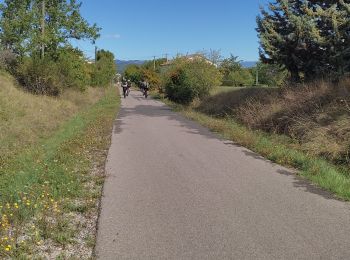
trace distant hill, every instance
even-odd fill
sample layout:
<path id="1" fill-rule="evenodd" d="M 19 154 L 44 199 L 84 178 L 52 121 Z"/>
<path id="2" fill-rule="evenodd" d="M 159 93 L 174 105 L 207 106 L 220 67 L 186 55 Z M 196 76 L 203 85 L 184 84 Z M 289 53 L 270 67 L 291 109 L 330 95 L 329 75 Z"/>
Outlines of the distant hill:
<path id="1" fill-rule="evenodd" d="M 117 67 L 118 73 L 122 73 L 124 72 L 126 67 L 129 65 L 135 64 L 136 65 L 141 65 L 145 63 L 147 61 L 143 60 L 116 60 Z M 249 68 L 254 67 L 257 63 L 257 61 L 242 61 L 241 64 L 244 68 Z"/>
<path id="2" fill-rule="evenodd" d="M 256 66 L 257 62 L 258 61 L 242 61 L 241 64 L 244 68 L 250 68 Z"/>
<path id="3" fill-rule="evenodd" d="M 146 62 L 143 60 L 117 60 L 115 61 L 117 65 L 117 69 L 119 73 L 123 73 L 126 67 L 129 65 L 135 64 L 136 65 L 141 65 Z"/>

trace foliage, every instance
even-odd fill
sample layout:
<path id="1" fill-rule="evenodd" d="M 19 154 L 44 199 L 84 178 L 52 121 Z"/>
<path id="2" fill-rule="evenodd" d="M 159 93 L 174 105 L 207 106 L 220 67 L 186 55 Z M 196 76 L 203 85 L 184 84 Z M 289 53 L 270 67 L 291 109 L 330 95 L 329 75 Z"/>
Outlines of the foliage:
<path id="1" fill-rule="evenodd" d="M 222 81 L 222 85 L 225 86 L 249 86 L 253 85 L 254 81 L 253 76 L 250 70 L 242 67 L 241 62 L 242 61 L 238 60 L 238 56 L 235 56 L 231 54 L 230 57 L 223 59 L 221 63 L 220 64 L 219 69 L 223 76 Z"/>
<path id="2" fill-rule="evenodd" d="M 36 56 L 32 57 L 24 57 L 17 67 L 16 75 L 20 83 L 29 91 L 36 94 L 55 95 L 59 95 L 64 89 L 71 88 L 77 89 L 83 91 L 90 83 L 90 74 L 88 69 L 88 65 L 85 61 L 82 52 L 77 49 L 69 47 L 65 48 L 60 48 L 57 60 L 53 60 L 52 58 L 47 56 L 43 58 Z M 104 70 L 100 70 L 98 75 L 102 78 L 103 73 L 108 73 Z"/>
<path id="3" fill-rule="evenodd" d="M 84 59 L 84 55 L 80 50 L 71 48 L 61 48 L 59 53 L 59 57 L 57 62 L 59 67 L 59 73 L 61 77 L 61 83 L 63 88 L 73 88 L 81 90 L 85 90 L 90 83 L 91 79 L 90 80 L 90 75 L 87 66 L 88 66 Z"/>
<path id="4" fill-rule="evenodd" d="M 145 80 L 149 82 L 151 88 L 160 90 L 161 88 L 161 78 L 160 74 L 157 70 L 155 71 L 154 72 L 153 65 L 153 60 L 151 66 L 151 61 L 148 62 L 147 62 L 142 66 L 141 67 L 137 65 L 133 64 L 128 66 L 127 67 L 124 73 L 124 76 L 128 79 L 137 84 L 141 81 Z M 161 63 L 162 62 L 158 60 L 158 66 L 163 63 Z"/>
<path id="5" fill-rule="evenodd" d="M 296 0 L 292 1 L 278 0 L 270 4 L 268 10 L 262 9 L 261 14 L 257 19 L 258 26 L 257 30 L 259 34 L 261 47 L 260 52 L 261 59 L 266 63 L 283 65 L 290 73 L 293 81 L 310 80 L 327 75 L 334 76 L 338 76 L 350 71 L 350 37 L 349 33 L 350 19 L 350 3 L 347 1 L 316 1 Z"/>
<path id="6" fill-rule="evenodd" d="M 131 81 L 136 83 L 142 80 L 142 74 L 141 69 L 138 65 L 134 64 L 132 64 L 127 66 L 124 72 L 124 76 L 128 79 L 132 80 Z"/>
<path id="7" fill-rule="evenodd" d="M 9 71 L 13 73 L 18 61 L 17 60 L 17 56 L 10 50 L 3 50 L 1 51 L 0 52 L 0 69 Z"/>
<path id="8" fill-rule="evenodd" d="M 230 72 L 228 76 L 225 78 L 227 86 L 236 86 L 234 87 L 241 86 L 252 86 L 254 83 L 254 79 L 251 73 L 248 69 L 243 69 L 242 67 L 242 69 Z"/>
<path id="9" fill-rule="evenodd" d="M 59 74 L 59 68 L 58 64 L 51 59 L 47 58 L 42 59 L 36 56 L 32 58 L 28 57 L 23 58 L 22 63 L 20 63 L 17 69 L 17 77 L 19 81 L 23 86 L 27 90 L 31 92 L 36 94 L 55 95 L 59 95 L 62 90 L 62 86 L 61 81 Z"/>
<path id="10" fill-rule="evenodd" d="M 206 61 L 201 59 L 197 59 L 189 61 L 179 58 L 175 63 L 174 67 L 168 71 L 165 77 L 165 90 L 168 97 L 172 100 L 179 103 L 188 104 L 196 98 L 202 98 L 209 95 L 211 89 L 219 84 L 221 79 L 221 75 L 215 66 L 211 65 Z"/>
<path id="11" fill-rule="evenodd" d="M 61 45 L 66 45 L 69 39 L 89 39 L 93 41 L 98 37 L 99 28 L 95 24 L 91 26 L 88 23 L 80 14 L 81 3 L 74 0 L 49 0 L 5 0 L 0 6 L 1 15 L 0 24 L 1 29 L 0 36 L 1 43 L 6 47 L 22 57 L 27 54 L 37 55 L 42 48 L 50 55 L 56 57 Z M 45 18 L 43 21 L 42 9 L 44 4 L 45 10 Z"/>
<path id="12" fill-rule="evenodd" d="M 251 69 L 252 73 L 253 76 L 257 74 L 258 72 L 258 81 L 259 85 L 275 87 L 284 85 L 286 82 L 288 77 L 288 73 L 285 69 L 278 65 L 274 64 L 267 64 L 259 62 L 256 66 Z"/>
<path id="13" fill-rule="evenodd" d="M 94 64 L 92 76 L 92 86 L 97 86 L 104 87 L 110 84 L 114 78 L 116 74 L 116 68 L 115 59 L 113 53 L 104 50 L 100 50 L 97 54 L 97 59 L 95 64 Z"/>
<path id="14" fill-rule="evenodd" d="M 210 49 L 210 50 L 206 52 L 206 55 L 205 55 L 207 59 L 213 63 L 214 65 L 218 67 L 221 64 L 222 60 L 221 50 Z"/>
<path id="15" fill-rule="evenodd" d="M 158 73 L 160 73 L 161 68 L 160 70 L 162 64 L 164 64 L 167 60 L 165 58 L 161 58 L 159 59 L 155 59 L 154 61 L 152 60 L 145 62 L 141 67 L 147 70 L 152 70 Z"/>
<path id="16" fill-rule="evenodd" d="M 232 72 L 237 71 L 242 69 L 242 67 L 239 60 L 238 61 L 238 56 L 235 56 L 231 54 L 229 58 L 224 58 L 220 64 L 219 69 L 222 74 L 224 79 Z"/>
<path id="17" fill-rule="evenodd" d="M 148 82 L 149 82 L 151 90 L 152 89 L 156 89 L 160 90 L 161 88 L 161 79 L 160 74 L 153 70 L 145 68 L 142 68 L 140 72 L 141 72 L 140 74 L 142 79 L 147 81 Z"/>
<path id="18" fill-rule="evenodd" d="M 0 7 L 1 16 L 0 21 L 0 38 L 3 49 L 0 54 L 1 66 L 16 76 L 25 89 L 37 94 L 59 95 L 63 89 L 70 88 L 85 90 L 87 85 L 104 86 L 111 82 L 115 74 L 114 54 L 104 51 L 99 51 L 96 65 L 88 65 L 82 52 L 71 47 L 69 43 L 69 39 L 88 39 L 94 42 L 99 35 L 99 29 L 95 24 L 91 26 L 80 14 L 81 1 L 73 0 L 4 0 Z"/>

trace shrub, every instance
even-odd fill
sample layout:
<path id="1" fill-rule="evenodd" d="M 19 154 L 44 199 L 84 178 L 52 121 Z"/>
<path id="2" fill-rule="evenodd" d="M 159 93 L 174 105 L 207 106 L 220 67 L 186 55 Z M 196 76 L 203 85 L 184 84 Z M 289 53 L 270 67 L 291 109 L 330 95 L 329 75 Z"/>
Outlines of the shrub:
<path id="1" fill-rule="evenodd" d="M 62 89 L 62 85 L 60 82 L 60 75 L 58 65 L 52 59 L 48 58 L 41 59 L 37 57 L 31 58 L 25 57 L 19 65 L 16 72 L 18 79 L 25 89 L 33 93 L 38 94 L 52 95 L 56 96 L 60 93 Z"/>
<path id="2" fill-rule="evenodd" d="M 82 52 L 76 49 L 70 48 L 65 48 L 60 51 L 58 62 L 58 66 L 60 75 L 62 80 L 63 88 L 72 88 L 77 89 L 82 91 L 85 90 L 90 83 L 91 80 L 87 66 L 87 65 L 83 58 L 84 57 Z"/>
<path id="3" fill-rule="evenodd" d="M 336 84 L 329 82 L 317 82 L 282 88 L 258 88 L 260 87 L 238 89 L 226 93 L 222 93 L 205 99 L 197 108 L 200 112 L 211 115 L 220 117 L 231 116 L 241 123 L 250 128 L 262 130 L 270 133 L 285 134 L 300 142 L 307 153 L 313 155 L 322 156 L 337 163 L 344 163 L 350 165 L 350 81 L 345 79 Z"/>
<path id="4" fill-rule="evenodd" d="M 142 80 L 142 74 L 141 69 L 138 65 L 134 64 L 132 64 L 127 66 L 124 72 L 124 76 L 132 81 L 132 82 L 137 83 Z"/>
<path id="5" fill-rule="evenodd" d="M 156 89 L 160 90 L 161 88 L 161 78 L 159 74 L 153 70 L 143 68 L 142 70 L 141 68 L 141 78 L 146 80 L 149 82 L 151 89 Z"/>
<path id="6" fill-rule="evenodd" d="M 185 83 L 186 79 L 186 77 L 185 72 L 183 68 L 178 68 L 175 70 L 171 71 L 166 79 L 165 91 L 169 99 L 178 103 L 188 104 L 193 101 L 194 97 L 195 99 L 195 94 L 194 89 Z"/>
<path id="7" fill-rule="evenodd" d="M 178 59 L 175 63 L 174 68 L 170 69 L 165 76 L 165 90 L 167 95 L 169 99 L 179 103 L 188 104 L 196 98 L 202 98 L 208 96 L 212 88 L 220 84 L 221 76 L 220 72 L 218 71 L 216 67 L 208 63 L 204 60 L 198 59 L 191 61 L 187 61 L 182 59 Z"/>
<path id="8" fill-rule="evenodd" d="M 115 76 L 116 72 L 116 66 L 114 57 L 113 53 L 104 50 L 100 50 L 97 54 L 97 60 L 93 67 L 92 80 L 92 82 L 91 82 L 93 86 L 105 87 L 109 85 L 111 83 Z"/>
<path id="9" fill-rule="evenodd" d="M 4 70 L 6 70 L 10 72 L 13 72 L 13 69 L 16 67 L 17 63 L 17 56 L 10 50 L 1 50 L 0 53 L 0 68 Z"/>
<path id="10" fill-rule="evenodd" d="M 231 83 L 229 86 L 252 86 L 254 83 L 254 79 L 251 73 L 246 69 L 240 69 L 242 70 L 231 71 L 227 78 L 227 81 Z"/>

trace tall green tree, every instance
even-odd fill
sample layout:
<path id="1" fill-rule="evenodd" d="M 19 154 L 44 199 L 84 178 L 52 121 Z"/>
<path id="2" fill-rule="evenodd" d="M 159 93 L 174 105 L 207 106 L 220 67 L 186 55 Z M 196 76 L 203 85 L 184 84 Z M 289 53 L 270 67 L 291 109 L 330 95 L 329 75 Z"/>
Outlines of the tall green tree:
<path id="1" fill-rule="evenodd" d="M 116 67 L 114 54 L 108 51 L 102 50 L 101 50 L 97 52 L 97 59 L 95 64 L 94 65 L 94 71 L 92 77 L 92 83 L 95 87 L 96 86 L 104 87 L 109 85 L 115 77 L 117 69 Z"/>
<path id="2" fill-rule="evenodd" d="M 261 14 L 257 19 L 258 28 L 257 29 L 259 35 L 261 47 L 260 52 L 261 59 L 267 63 L 283 65 L 290 73 L 292 80 L 299 81 L 303 78 L 310 79 L 325 75 L 330 75 L 335 73 L 342 74 L 348 69 L 347 60 L 346 58 L 349 51 L 349 13 L 347 10 L 349 7 L 349 0 L 330 0 L 326 1 L 312 0 L 277 0 L 269 5 L 268 9 L 262 9 Z"/>
<path id="3" fill-rule="evenodd" d="M 238 56 L 233 56 L 235 55 L 231 54 L 230 57 L 223 59 L 221 63 L 220 64 L 219 69 L 222 74 L 224 77 L 224 78 L 228 76 L 231 72 L 238 71 L 242 69 L 241 61 L 240 61 Z"/>
<path id="4" fill-rule="evenodd" d="M 70 39 L 86 39 L 94 41 L 99 37 L 99 29 L 96 24 L 91 25 L 80 15 L 80 8 L 82 3 L 76 0 L 5 0 L 0 6 L 1 17 L 0 20 L 0 40 L 5 47 L 22 56 L 28 54 L 35 55 L 41 52 L 42 56 L 46 53 L 51 56 L 56 57 L 59 51 L 59 47 L 68 43 Z"/>

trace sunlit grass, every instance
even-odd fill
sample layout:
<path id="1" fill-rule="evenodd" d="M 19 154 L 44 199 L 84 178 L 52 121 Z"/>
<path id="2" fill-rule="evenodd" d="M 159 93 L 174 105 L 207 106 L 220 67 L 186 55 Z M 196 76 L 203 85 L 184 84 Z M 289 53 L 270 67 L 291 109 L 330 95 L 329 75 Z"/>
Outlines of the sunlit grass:
<path id="1" fill-rule="evenodd" d="M 17 151 L 14 155 L 3 160 L 0 171 L 1 178 L 0 185 L 0 213 L 1 217 L 0 236 L 0 257 L 21 258 L 39 256 L 41 251 L 37 248 L 46 246 L 48 242 L 64 247 L 70 243 L 74 243 L 74 236 L 76 232 L 76 228 L 70 219 L 71 213 L 76 212 L 84 214 L 92 209 L 96 210 L 96 203 L 100 196 L 103 176 L 97 176 L 91 175 L 91 168 L 95 162 L 103 164 L 109 144 L 111 130 L 119 103 L 119 98 L 115 89 L 109 88 L 103 97 L 97 96 L 99 100 L 96 104 L 91 105 L 90 101 L 85 104 L 82 109 L 67 121 L 68 116 L 61 118 L 58 126 L 45 130 L 45 137 L 35 138 L 22 149 Z M 69 207 L 78 202 L 80 206 Z M 56 101 L 62 104 L 66 101 Z"/>

